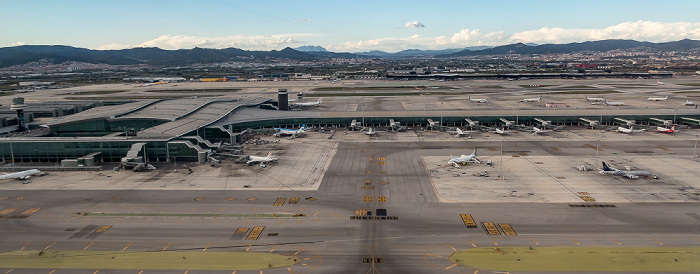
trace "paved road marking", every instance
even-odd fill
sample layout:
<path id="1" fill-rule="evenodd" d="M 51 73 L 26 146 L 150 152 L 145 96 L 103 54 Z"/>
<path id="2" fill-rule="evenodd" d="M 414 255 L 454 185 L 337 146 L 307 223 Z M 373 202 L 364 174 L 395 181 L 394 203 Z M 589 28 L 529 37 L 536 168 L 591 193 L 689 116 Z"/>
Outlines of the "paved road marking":
<path id="1" fill-rule="evenodd" d="M 111 228 L 113 226 L 107 225 L 103 226 L 102 226 L 95 231 L 95 232 L 100 233 L 100 232 L 104 232 Z"/>
<path id="2" fill-rule="evenodd" d="M 288 203 L 289 204 L 297 204 L 300 199 L 300 197 L 291 197 Z"/>
<path id="3" fill-rule="evenodd" d="M 58 242 L 54 242 L 48 246 L 43 249 L 46 250 Z"/>
<path id="4" fill-rule="evenodd" d="M 615 239 L 613 237 L 613 241 L 614 241 L 619 245 L 621 245 L 621 243 Z"/>
<path id="5" fill-rule="evenodd" d="M 364 202 L 372 202 L 373 198 L 372 196 L 364 196 L 363 201 Z"/>
<path id="6" fill-rule="evenodd" d="M 539 243 L 535 241 L 534 237 L 532 240 L 536 245 L 539 245 Z"/>
<path id="7" fill-rule="evenodd" d="M 286 201 L 287 197 L 278 197 L 276 201 L 273 206 L 283 206 Z"/>
<path id="8" fill-rule="evenodd" d="M 210 245 L 210 244 L 209 242 L 203 250 L 204 251 L 206 251 Z"/>
<path id="9" fill-rule="evenodd" d="M 171 244 L 172 243 L 168 243 L 162 250 L 163 251 L 165 251 Z"/>
<path id="10" fill-rule="evenodd" d="M 485 222 L 483 224 L 489 235 L 500 235 L 500 233 L 496 227 L 494 223 L 490 222 Z"/>
<path id="11" fill-rule="evenodd" d="M 127 246 L 122 249 L 122 251 L 125 251 L 129 246 L 133 244 L 133 242 L 130 242 Z"/>
<path id="12" fill-rule="evenodd" d="M 474 247 L 476 247 L 476 245 L 471 241 L 468 242 Z"/>
<path id="13" fill-rule="evenodd" d="M 580 243 L 576 241 L 576 240 L 572 238 L 573 241 L 578 245 L 580 245 Z"/>
<path id="14" fill-rule="evenodd" d="M 355 215 L 358 216 L 363 216 L 367 215 L 367 209 L 356 209 L 354 212 Z"/>
<path id="15" fill-rule="evenodd" d="M 19 208 L 12 208 L 8 209 L 5 210 L 1 211 L 0 210 L 0 214 L 9 214 L 17 210 Z"/>
<path id="16" fill-rule="evenodd" d="M 455 266 L 457 266 L 457 264 L 454 264 L 445 268 L 447 270 Z"/>
<path id="17" fill-rule="evenodd" d="M 261 234 L 265 227 L 264 226 L 260 226 L 258 227 L 254 227 L 246 239 L 247 240 L 257 240 Z"/>
<path id="18" fill-rule="evenodd" d="M 386 202 L 387 200 L 386 196 L 378 196 L 378 202 Z"/>
<path id="19" fill-rule="evenodd" d="M 501 229 L 504 233 L 506 235 L 510 236 L 514 236 L 518 235 L 516 233 L 510 225 L 511 224 L 499 224 L 499 225 Z"/>
<path id="20" fill-rule="evenodd" d="M 95 243 L 96 242 L 93 242 L 91 243 L 85 247 L 84 248 L 83 250 L 86 250 L 87 249 Z"/>
<path id="21" fill-rule="evenodd" d="M 476 228 L 478 227 L 470 214 L 460 214 L 461 217 L 463 221 L 467 228 Z"/>
<path id="22" fill-rule="evenodd" d="M 22 214 L 27 215 L 33 214 L 34 213 L 40 210 L 40 208 L 31 208 L 27 210 L 22 213 Z"/>
<path id="23" fill-rule="evenodd" d="M 656 241 L 659 245 L 663 245 L 664 244 L 659 241 L 655 239 L 653 240 Z"/>
<path id="24" fill-rule="evenodd" d="M 238 228 L 235 233 L 242 234 L 244 234 L 248 232 L 249 228 L 245 227 L 247 228 Z"/>

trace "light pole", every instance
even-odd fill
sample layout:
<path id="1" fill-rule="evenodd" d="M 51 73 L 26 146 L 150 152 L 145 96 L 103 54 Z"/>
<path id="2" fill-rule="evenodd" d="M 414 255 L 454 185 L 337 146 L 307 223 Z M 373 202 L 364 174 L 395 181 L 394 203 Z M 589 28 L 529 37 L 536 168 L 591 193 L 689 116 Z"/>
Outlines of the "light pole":
<path id="1" fill-rule="evenodd" d="M 502 172 L 503 170 L 503 164 L 504 166 L 503 159 L 503 140 L 504 142 L 503 138 L 500 143 L 501 144 L 500 151 L 500 180 L 504 181 L 504 177 Z"/>

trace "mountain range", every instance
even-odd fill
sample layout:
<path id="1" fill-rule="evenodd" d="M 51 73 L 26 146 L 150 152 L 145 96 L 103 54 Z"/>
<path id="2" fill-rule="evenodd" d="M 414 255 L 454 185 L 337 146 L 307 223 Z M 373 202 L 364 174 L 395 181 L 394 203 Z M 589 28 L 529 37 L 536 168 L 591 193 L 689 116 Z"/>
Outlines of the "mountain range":
<path id="1" fill-rule="evenodd" d="M 577 43 L 536 45 L 520 43 L 494 47 L 474 47 L 458 49 L 432 50 L 423 50 L 411 49 L 393 53 L 374 51 L 355 53 L 335 53 L 318 46 L 306 46 L 295 49 L 287 48 L 282 50 L 262 51 L 249 51 L 236 48 L 214 49 L 200 48 L 173 50 L 165 50 L 158 48 L 135 48 L 119 50 L 97 50 L 57 45 L 28 45 L 0 48 L 0 67 L 6 67 L 44 60 L 56 64 L 68 61 L 117 65 L 132 65 L 145 64 L 157 66 L 176 66 L 196 64 L 222 63 L 238 61 L 285 59 L 303 61 L 309 61 L 333 58 L 423 58 L 427 57 L 446 58 L 487 55 L 520 54 L 561 54 L 588 51 L 597 52 L 616 50 L 627 50 L 643 48 L 661 51 L 683 51 L 695 49 L 700 49 L 700 41 L 685 39 L 680 41 L 660 43 L 642 42 L 631 40 L 607 40 Z"/>

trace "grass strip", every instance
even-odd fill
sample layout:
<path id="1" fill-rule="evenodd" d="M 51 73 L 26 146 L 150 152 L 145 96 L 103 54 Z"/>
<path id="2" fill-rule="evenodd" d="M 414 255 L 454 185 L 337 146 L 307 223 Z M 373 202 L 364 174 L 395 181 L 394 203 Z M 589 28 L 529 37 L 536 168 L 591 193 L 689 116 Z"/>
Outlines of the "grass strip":
<path id="1" fill-rule="evenodd" d="M 458 251 L 449 256 L 450 260 L 460 265 L 479 269 L 505 271 L 527 271 L 536 272 L 551 271 L 562 272 L 566 271 L 589 272 L 603 271 L 608 272 L 696 272 L 700 267 L 700 248 L 696 247 L 482 247 Z"/>
<path id="2" fill-rule="evenodd" d="M 201 213 L 203 214 L 195 213 L 117 213 L 95 212 L 86 212 L 82 213 L 74 213 L 78 216 L 99 217 L 218 217 L 241 218 L 285 218 L 300 217 L 305 215 L 299 215 L 292 213 L 271 213 L 249 214 L 244 214 L 208 213 Z"/>
<path id="3" fill-rule="evenodd" d="M 132 269 L 187 270 L 258 270 L 287 267 L 295 264 L 300 260 L 296 257 L 264 252 L 182 252 L 167 251 L 147 252 L 113 251 L 61 251 L 44 250 L 40 251 L 17 251 L 0 253 L 0 265 L 4 268 L 47 268 L 70 269 Z"/>

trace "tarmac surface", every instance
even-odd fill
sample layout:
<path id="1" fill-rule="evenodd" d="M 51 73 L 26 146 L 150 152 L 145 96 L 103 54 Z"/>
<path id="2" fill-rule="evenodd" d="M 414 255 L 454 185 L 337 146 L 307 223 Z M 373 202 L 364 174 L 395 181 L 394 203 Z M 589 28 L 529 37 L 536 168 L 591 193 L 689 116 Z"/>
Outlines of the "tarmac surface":
<path id="1" fill-rule="evenodd" d="M 674 134 L 647 132 L 631 134 L 571 127 L 535 136 L 523 130 L 509 134 L 475 133 L 472 139 L 455 137 L 450 133 L 413 129 L 400 133 L 381 132 L 373 138 L 359 132 L 337 130 L 331 139 L 327 133 L 313 132 L 294 139 L 259 136 L 270 144 L 245 146 L 246 154 L 262 156 L 271 151 L 280 161 L 263 167 L 225 160 L 219 166 L 197 165 L 190 174 L 180 163 L 154 163 L 159 169 L 149 172 L 113 171 L 109 168 L 99 172 L 58 172 L 31 179 L 29 185 L 15 180 L 0 181 L 0 247 L 1 252 L 32 250 L 56 251 L 229 252 L 261 252 L 296 256 L 302 261 L 289 267 L 262 270 L 144 269 L 7 268 L 0 265 L 0 272 L 23 273 L 269 273 L 476 273 L 502 273 L 502 269 L 478 269 L 456 264 L 448 258 L 455 251 L 480 247 L 699 247 L 700 243 L 700 182 L 695 147 L 698 129 L 686 129 Z M 651 170 L 660 179 L 634 179 L 597 174 L 601 160 L 619 168 Z M 469 154 L 475 147 L 481 164 L 470 163 L 458 169 L 447 164 L 450 155 Z M 229 214 L 258 214 L 275 213 L 281 217 L 236 217 Z M 460 215 L 471 214 L 478 228 L 469 228 Z M 499 235 L 491 235 L 483 223 L 495 223 Z M 85 213 L 126 213 L 122 216 L 96 217 Z M 248 238 L 255 227 L 264 227 L 258 237 Z M 511 231 L 499 225 L 509 225 L 516 235 L 505 235 Z M 639 101 L 641 105 L 667 102 Z M 472 175 L 488 171 L 489 177 Z M 578 170 L 582 164 L 588 171 Z"/>

